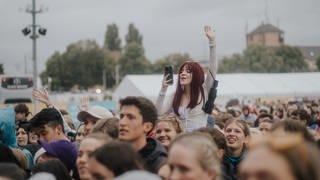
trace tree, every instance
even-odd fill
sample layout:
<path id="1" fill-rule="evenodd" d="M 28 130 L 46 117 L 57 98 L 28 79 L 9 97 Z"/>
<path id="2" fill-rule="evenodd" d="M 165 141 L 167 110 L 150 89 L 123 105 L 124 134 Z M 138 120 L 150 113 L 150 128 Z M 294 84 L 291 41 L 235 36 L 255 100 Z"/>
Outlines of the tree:
<path id="1" fill-rule="evenodd" d="M 0 64 L 0 75 L 5 73 L 4 72 L 3 64 Z"/>
<path id="2" fill-rule="evenodd" d="M 306 62 L 305 63 L 304 58 L 301 52 L 298 48 L 285 45 L 283 46 L 281 46 L 275 50 L 275 54 L 280 58 L 282 58 L 284 65 L 281 71 L 286 72 L 303 72 L 308 71 L 308 66 Z"/>
<path id="3" fill-rule="evenodd" d="M 304 62 L 302 54 L 298 49 L 290 46 L 282 46 L 274 48 L 267 47 L 261 46 L 251 46 L 244 50 L 243 55 L 239 54 L 235 54 L 230 57 L 226 57 L 222 59 L 219 65 L 218 69 L 220 73 L 246 73 L 250 72 L 261 73 L 272 73 L 295 72 L 300 72 L 307 71 L 307 64 Z"/>
<path id="4" fill-rule="evenodd" d="M 139 31 L 135 27 L 133 23 L 130 23 L 128 27 L 128 32 L 125 37 L 126 41 L 126 45 L 124 49 L 124 51 L 119 61 L 120 69 L 120 78 L 123 78 L 125 75 L 130 74 L 143 74 L 150 73 L 151 71 L 151 64 L 146 58 L 144 54 L 144 49 L 142 43 L 142 35 L 140 35 Z"/>
<path id="5" fill-rule="evenodd" d="M 316 65 L 317 65 L 319 72 L 320 70 L 320 56 L 319 56 L 316 61 Z"/>
<path id="6" fill-rule="evenodd" d="M 53 90 L 59 90 L 61 89 L 59 88 L 64 86 L 63 80 L 64 80 L 63 62 L 61 54 L 58 52 L 56 52 L 47 60 L 46 65 L 46 70 L 40 74 L 41 79 L 43 84 L 49 84 L 48 79 L 51 78 L 51 87 L 49 87 Z"/>
<path id="7" fill-rule="evenodd" d="M 108 49 L 112 51 L 121 51 L 121 39 L 119 37 L 118 28 L 116 24 L 114 22 L 113 24 L 107 25 L 107 30 L 105 35 L 104 48 Z"/>
<path id="8" fill-rule="evenodd" d="M 100 48 L 96 42 L 91 40 L 85 40 L 69 45 L 65 53 L 61 54 L 57 52 L 52 55 L 49 59 L 46 64 L 46 71 L 41 74 L 42 79 L 44 84 L 48 83 L 46 79 L 51 76 L 52 80 L 52 86 L 51 86 L 53 90 L 68 90 L 75 85 L 78 85 L 82 88 L 87 88 L 94 85 L 98 84 L 102 84 L 102 73 L 105 69 L 107 73 L 107 77 L 114 77 L 114 69 L 115 63 L 112 58 L 109 57 L 107 51 Z"/>
<path id="9" fill-rule="evenodd" d="M 166 56 L 161 59 L 157 60 L 152 66 L 154 67 L 152 68 L 154 73 L 163 73 L 163 69 L 166 64 L 168 64 L 173 65 L 174 71 L 175 72 L 177 73 L 181 65 L 186 61 L 192 58 L 187 54 L 182 54 L 176 53 L 174 54 L 170 54 Z"/>
<path id="10" fill-rule="evenodd" d="M 142 34 L 141 36 L 138 30 L 134 25 L 133 23 L 130 23 L 128 27 L 128 32 L 125 37 L 126 41 L 126 43 L 127 45 L 133 42 L 135 42 L 140 45 L 142 46 Z"/>
<path id="11" fill-rule="evenodd" d="M 150 73 L 150 62 L 146 59 L 144 55 L 144 51 L 143 47 L 139 44 L 135 42 L 132 42 L 126 46 L 123 54 L 119 61 L 120 67 L 120 74 L 121 78 L 128 74 L 143 74 Z"/>
<path id="12" fill-rule="evenodd" d="M 239 54 L 235 54 L 229 57 L 225 57 L 221 60 L 219 64 L 218 71 L 220 73 L 232 73 L 245 72 L 245 69 L 244 71 L 243 66 L 245 66 L 243 62 L 244 61 L 242 56 Z"/>

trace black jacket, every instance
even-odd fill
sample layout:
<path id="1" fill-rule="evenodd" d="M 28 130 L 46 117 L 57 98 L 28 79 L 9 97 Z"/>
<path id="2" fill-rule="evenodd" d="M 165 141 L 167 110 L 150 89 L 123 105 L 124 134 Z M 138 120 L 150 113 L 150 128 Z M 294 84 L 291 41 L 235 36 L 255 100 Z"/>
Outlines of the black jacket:
<path id="1" fill-rule="evenodd" d="M 138 153 L 142 159 L 144 164 L 144 168 L 149 172 L 157 174 L 158 169 L 162 162 L 166 160 L 167 156 L 167 154 L 166 150 L 159 142 L 152 138 L 147 138 L 147 143 L 142 149 L 138 151 Z"/>

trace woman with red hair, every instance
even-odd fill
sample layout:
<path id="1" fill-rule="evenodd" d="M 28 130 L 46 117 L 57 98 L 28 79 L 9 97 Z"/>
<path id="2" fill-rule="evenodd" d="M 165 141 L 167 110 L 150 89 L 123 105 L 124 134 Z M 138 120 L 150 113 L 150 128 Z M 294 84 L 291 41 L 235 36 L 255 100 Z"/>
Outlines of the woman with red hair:
<path id="1" fill-rule="evenodd" d="M 207 122 L 208 115 L 201 109 L 204 105 L 208 98 L 208 93 L 213 84 L 217 70 L 217 66 L 215 56 L 215 33 L 209 26 L 205 26 L 204 30 L 209 40 L 210 54 L 210 62 L 209 69 L 207 73 L 206 78 L 203 70 L 199 63 L 192 61 L 186 61 L 180 68 L 178 73 L 178 77 L 176 90 L 173 96 L 168 97 L 165 102 L 165 96 L 167 89 L 170 80 L 166 80 L 167 76 L 164 77 L 161 90 L 157 99 L 156 105 L 158 112 L 160 115 L 174 112 L 178 116 L 182 117 L 184 126 L 187 131 L 191 131 L 198 128 L 206 126 Z"/>

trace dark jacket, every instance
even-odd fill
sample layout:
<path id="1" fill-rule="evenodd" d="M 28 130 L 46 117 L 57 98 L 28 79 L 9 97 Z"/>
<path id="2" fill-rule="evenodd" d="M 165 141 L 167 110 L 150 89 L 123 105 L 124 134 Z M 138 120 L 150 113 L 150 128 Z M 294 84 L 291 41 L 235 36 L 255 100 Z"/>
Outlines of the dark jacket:
<path id="1" fill-rule="evenodd" d="M 224 156 L 221 165 L 222 172 L 223 178 L 225 180 L 236 180 L 237 178 L 237 174 L 238 166 L 243 159 L 246 155 L 247 154 L 247 150 L 245 147 L 242 153 L 239 157 L 234 157 L 230 155 L 227 152 Z"/>
<path id="2" fill-rule="evenodd" d="M 166 160 L 167 156 L 167 154 L 166 150 L 159 142 L 152 138 L 147 138 L 147 143 L 142 149 L 138 151 L 138 153 L 142 159 L 144 164 L 144 168 L 149 172 L 157 174 L 158 169 L 162 162 Z"/>

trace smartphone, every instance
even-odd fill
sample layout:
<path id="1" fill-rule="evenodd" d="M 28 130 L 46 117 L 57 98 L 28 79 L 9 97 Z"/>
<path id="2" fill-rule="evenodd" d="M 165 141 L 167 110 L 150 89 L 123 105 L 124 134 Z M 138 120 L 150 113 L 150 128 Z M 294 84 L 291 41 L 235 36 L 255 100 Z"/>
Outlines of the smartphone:
<path id="1" fill-rule="evenodd" d="M 165 65 L 164 70 L 164 76 L 166 77 L 168 75 L 167 79 L 166 79 L 168 83 L 169 84 L 173 84 L 173 66 L 171 65 Z"/>

